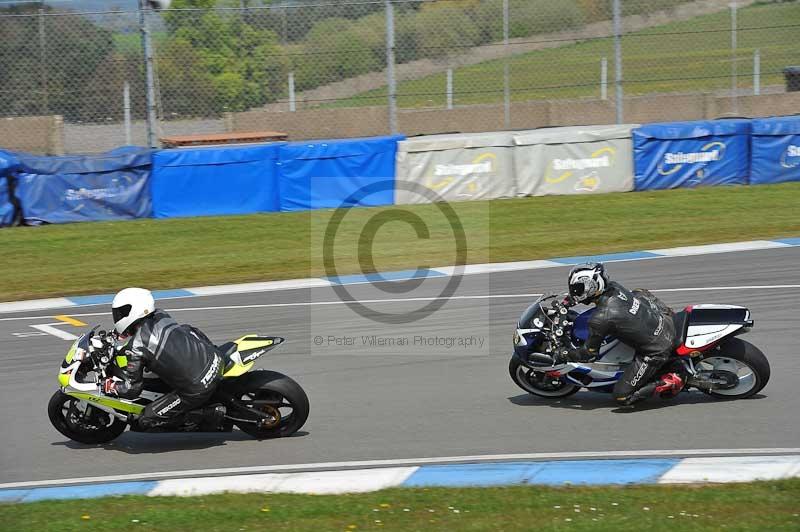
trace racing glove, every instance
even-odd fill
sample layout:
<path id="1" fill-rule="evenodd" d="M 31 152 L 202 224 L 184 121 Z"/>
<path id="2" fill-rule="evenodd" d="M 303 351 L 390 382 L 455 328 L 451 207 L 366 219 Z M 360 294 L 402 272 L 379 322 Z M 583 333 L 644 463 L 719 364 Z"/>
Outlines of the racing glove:
<path id="1" fill-rule="evenodd" d="M 117 395 L 117 383 L 119 380 L 115 378 L 107 378 L 103 383 L 103 390 L 104 394 L 109 395 Z"/>

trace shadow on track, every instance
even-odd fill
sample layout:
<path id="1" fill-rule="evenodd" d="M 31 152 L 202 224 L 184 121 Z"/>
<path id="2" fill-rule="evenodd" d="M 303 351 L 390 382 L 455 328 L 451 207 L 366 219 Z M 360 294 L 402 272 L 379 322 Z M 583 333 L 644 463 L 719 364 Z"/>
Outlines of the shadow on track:
<path id="1" fill-rule="evenodd" d="M 192 451 L 224 446 L 230 442 L 249 441 L 256 442 L 269 440 L 259 440 L 240 431 L 221 433 L 143 433 L 126 431 L 121 436 L 109 443 L 98 445 L 83 444 L 69 440 L 51 443 L 55 446 L 64 446 L 70 449 L 77 450 L 102 448 L 111 451 L 118 451 L 133 455 L 142 454 L 157 454 L 181 451 Z M 291 438 L 306 436 L 308 432 L 300 431 L 289 437 Z"/>
<path id="2" fill-rule="evenodd" d="M 588 392 L 584 391 L 569 397 L 557 399 L 550 399 L 527 394 L 523 394 L 507 398 L 510 402 L 518 406 L 545 407 L 584 412 L 596 410 L 605 410 L 616 413 L 625 414 L 632 414 L 665 408 L 672 406 L 700 404 L 726 403 L 736 399 L 727 399 L 708 396 L 700 392 L 681 393 L 678 397 L 671 399 L 652 398 L 638 403 L 632 406 L 620 406 L 616 404 L 610 394 Z M 759 393 L 746 400 L 755 400 L 767 397 Z"/>

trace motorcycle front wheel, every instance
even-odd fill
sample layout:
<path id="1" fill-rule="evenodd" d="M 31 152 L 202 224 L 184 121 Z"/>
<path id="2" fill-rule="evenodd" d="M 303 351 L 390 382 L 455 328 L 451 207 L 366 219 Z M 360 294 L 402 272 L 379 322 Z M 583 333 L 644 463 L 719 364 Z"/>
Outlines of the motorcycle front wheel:
<path id="1" fill-rule="evenodd" d="M 567 397 L 579 391 L 581 387 L 558 379 L 556 383 L 553 378 L 546 375 L 545 372 L 534 371 L 520 363 L 516 357 L 512 357 L 509 363 L 509 373 L 513 381 L 521 388 L 525 391 L 533 395 L 548 398 L 558 398 Z"/>
<path id="2" fill-rule="evenodd" d="M 48 416 L 53 426 L 63 435 L 72 440 L 86 444 L 99 444 L 106 443 L 118 437 L 125 430 L 127 423 L 113 416 L 107 412 L 94 407 L 86 402 L 65 394 L 59 390 L 51 398 L 48 405 Z"/>

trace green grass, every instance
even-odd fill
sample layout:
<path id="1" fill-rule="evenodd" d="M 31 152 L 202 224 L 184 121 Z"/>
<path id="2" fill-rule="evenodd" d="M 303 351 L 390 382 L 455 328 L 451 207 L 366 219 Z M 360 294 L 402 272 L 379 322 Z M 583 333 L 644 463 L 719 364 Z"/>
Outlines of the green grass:
<path id="1" fill-rule="evenodd" d="M 730 88 L 731 58 L 730 14 L 726 11 L 685 21 L 668 24 L 628 34 L 622 38 L 625 95 L 672 92 L 710 91 Z M 600 60 L 603 56 L 609 60 L 609 80 L 613 80 L 613 39 L 605 38 L 519 55 L 510 60 L 510 75 L 513 101 L 599 97 Z M 783 83 L 782 69 L 786 66 L 797 64 L 800 51 L 800 2 L 751 7 L 740 10 L 738 16 L 738 65 L 739 87 L 752 87 L 753 55 L 755 49 L 761 50 L 761 86 Z M 454 104 L 459 105 L 500 103 L 503 96 L 503 60 L 494 60 L 456 69 L 454 73 Z M 443 73 L 400 83 L 398 87 L 398 105 L 404 108 L 445 106 L 446 77 Z M 336 107 L 370 106 L 384 101 L 387 89 L 381 88 L 330 104 Z"/>
<path id="2" fill-rule="evenodd" d="M 0 300 L 112 292 L 127 286 L 170 288 L 326 275 L 321 256 L 322 239 L 333 210 L 239 216 L 95 223 L 7 228 L 0 231 L 0 271 L 5 272 L 0 288 Z M 466 232 L 469 263 L 511 261 L 800 235 L 800 183 L 748 187 L 728 187 L 580 196 L 555 196 L 450 204 Z M 339 274 L 453 264 L 455 248 L 451 227 L 435 204 L 378 208 L 350 209 L 336 236 L 335 263 Z M 395 216 L 397 210 L 418 215 L 429 228 L 428 238 L 420 238 L 408 223 L 395 220 L 381 226 L 372 247 L 373 265 L 363 261 L 369 241 L 358 243 L 363 227 L 377 214 Z"/>
<path id="3" fill-rule="evenodd" d="M 665 531 L 684 530 L 787 531 L 800 529 L 800 479 L 736 485 L 630 487 L 622 488 L 560 488 L 532 487 L 445 489 L 395 489 L 367 494 L 328 496 L 286 495 L 220 495 L 192 498 L 155 498 L 133 497 L 7 505 L 0 505 L 0 526 L 8 531 L 90 531 L 94 530 L 235 531 L 239 530 L 344 531 L 476 530 Z"/>

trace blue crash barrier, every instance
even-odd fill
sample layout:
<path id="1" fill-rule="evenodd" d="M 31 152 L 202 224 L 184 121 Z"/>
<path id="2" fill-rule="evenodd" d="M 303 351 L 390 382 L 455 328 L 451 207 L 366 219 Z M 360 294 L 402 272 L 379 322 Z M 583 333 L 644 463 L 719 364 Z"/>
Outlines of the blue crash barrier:
<path id="1" fill-rule="evenodd" d="M 800 115 L 796 116 L 778 117 L 763 119 L 752 120 L 750 184 L 756 184 L 777 183 L 789 181 L 800 181 Z"/>
<path id="2" fill-rule="evenodd" d="M 322 208 L 335 208 L 343 206 L 371 206 L 394 204 L 395 157 L 398 142 L 406 137 L 394 136 L 338 140 L 313 141 L 289 143 L 279 149 L 280 197 L 280 210 L 291 211 Z"/>
<path id="3" fill-rule="evenodd" d="M 12 179 L 11 174 L 16 168 L 18 164 L 16 157 L 11 153 L 0 150 L 0 227 L 11 225 L 14 221 L 15 213 L 15 207 L 12 201 L 13 199 Z"/>
<path id="4" fill-rule="evenodd" d="M 149 217 L 151 209 L 149 182 L 152 150 L 138 147 L 122 147 L 107 153 L 90 156 L 39 156 L 22 153 L 16 154 L 19 164 L 16 180 L 15 193 L 20 202 L 24 223 L 29 224 L 128 219 Z"/>
<path id="5" fill-rule="evenodd" d="M 749 144 L 750 120 L 741 119 L 683 122 L 647 125 L 633 130 L 635 181 L 635 190 L 646 190 L 715 185 L 746 184 L 749 171 Z"/>
<path id="6" fill-rule="evenodd" d="M 236 146 L 162 150 L 153 155 L 152 193 L 154 218 L 162 218 L 213 215 L 245 214 L 278 210 L 277 160 L 279 143 L 251 146 Z"/>

